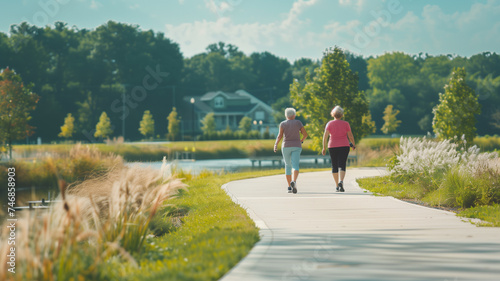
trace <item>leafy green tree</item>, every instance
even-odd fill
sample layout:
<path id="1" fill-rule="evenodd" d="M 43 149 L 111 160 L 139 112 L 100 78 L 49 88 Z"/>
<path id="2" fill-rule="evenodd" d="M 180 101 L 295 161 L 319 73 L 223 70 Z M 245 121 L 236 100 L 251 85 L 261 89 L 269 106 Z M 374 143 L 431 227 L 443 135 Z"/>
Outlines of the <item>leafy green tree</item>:
<path id="1" fill-rule="evenodd" d="M 492 121 L 490 123 L 491 126 L 497 129 L 500 129 L 500 109 L 498 109 L 493 113 L 491 115 L 491 119 Z"/>
<path id="2" fill-rule="evenodd" d="M 107 112 L 103 112 L 100 117 L 98 122 L 96 126 L 96 132 L 94 133 L 94 137 L 99 138 L 109 138 L 109 137 L 113 132 L 110 120 L 106 113 Z"/>
<path id="3" fill-rule="evenodd" d="M 307 122 L 306 127 L 309 135 L 313 140 L 313 148 L 319 151 L 322 145 L 322 139 L 325 126 L 328 121 L 332 119 L 330 112 L 335 105 L 341 105 L 344 109 L 345 120 L 350 123 L 356 141 L 359 142 L 361 138 L 369 134 L 373 129 L 372 124 L 367 122 L 369 113 L 368 104 L 364 92 L 358 90 L 358 75 L 351 70 L 344 54 L 340 48 L 336 47 L 329 50 L 324 54 L 321 65 L 314 78 L 306 77 L 307 84 L 302 85 L 296 80 L 290 87 L 291 97 L 294 107 L 298 109 L 297 114 L 305 117 Z"/>
<path id="4" fill-rule="evenodd" d="M 210 137 L 216 133 L 216 125 L 215 121 L 214 114 L 213 112 L 209 113 L 201 120 L 202 125 L 201 129 L 203 133 L 203 135 Z"/>
<path id="5" fill-rule="evenodd" d="M 176 107 L 173 107 L 171 112 L 168 116 L 167 118 L 168 122 L 168 137 L 171 141 L 175 141 L 178 137 L 180 133 L 180 119 L 176 110 Z"/>
<path id="6" fill-rule="evenodd" d="M 66 118 L 64 120 L 64 124 L 65 125 L 61 126 L 61 132 L 57 135 L 60 137 L 62 137 L 68 139 L 72 137 L 74 132 L 74 123 L 75 119 L 72 115 L 71 113 L 68 113 Z"/>
<path id="7" fill-rule="evenodd" d="M 401 123 L 401 120 L 397 120 L 397 115 L 401 112 L 398 110 L 393 109 L 393 105 L 387 105 L 387 106 L 384 111 L 384 115 L 383 119 L 385 122 L 381 129 L 381 131 L 385 134 L 392 133 L 390 132 L 395 132 Z"/>
<path id="8" fill-rule="evenodd" d="M 246 133 L 250 132 L 252 124 L 252 119 L 250 117 L 246 116 L 245 116 L 240 120 L 238 128 L 241 129 L 239 130 Z"/>
<path id="9" fill-rule="evenodd" d="M 39 97 L 31 91 L 32 85 L 25 85 L 20 76 L 8 68 L 5 68 L 0 74 L 0 142 L 5 142 L 8 144 L 10 160 L 12 157 L 12 141 L 19 139 L 25 138 L 33 133 L 33 127 L 28 124 L 31 118 L 30 113 L 35 110 Z"/>
<path id="10" fill-rule="evenodd" d="M 449 83 L 445 87 L 445 93 L 439 93 L 439 104 L 433 110 L 434 115 L 433 124 L 434 133 L 441 139 L 452 139 L 455 137 L 460 137 L 465 136 L 465 140 L 470 144 L 476 135 L 476 130 L 475 126 L 476 120 L 475 115 L 480 114 L 481 110 L 478 102 L 478 98 L 473 89 L 468 86 L 466 82 L 466 73 L 465 68 L 455 68 L 452 73 Z"/>
<path id="11" fill-rule="evenodd" d="M 140 126 L 139 130 L 142 135 L 147 138 L 149 136 L 153 136 L 154 134 L 154 123 L 155 123 L 152 115 L 149 110 L 146 110 L 143 115 L 143 117 L 141 121 L 140 122 Z"/>

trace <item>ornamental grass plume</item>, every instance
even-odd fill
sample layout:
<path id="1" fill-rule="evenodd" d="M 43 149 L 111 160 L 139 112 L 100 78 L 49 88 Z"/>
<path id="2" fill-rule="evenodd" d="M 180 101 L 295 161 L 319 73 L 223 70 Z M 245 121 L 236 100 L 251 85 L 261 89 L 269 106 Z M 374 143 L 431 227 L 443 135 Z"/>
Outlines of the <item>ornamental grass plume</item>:
<path id="1" fill-rule="evenodd" d="M 46 211 L 25 211 L 17 221 L 16 254 L 16 274 L 7 271 L 6 258 L 10 247 L 7 243 L 8 232 L 1 233 L 0 258 L 0 280 L 93 280 L 101 278 L 107 274 L 105 268 L 107 260 L 116 259 L 127 262 L 133 266 L 137 265 L 133 256 L 141 251 L 148 232 L 149 223 L 163 202 L 175 194 L 185 184 L 165 170 L 170 167 L 166 166 L 160 171 L 136 166 L 131 167 L 117 165 L 104 174 L 66 188 L 64 182 L 60 181 L 61 195 L 55 200 L 59 200 Z"/>
<path id="2" fill-rule="evenodd" d="M 400 142 L 400 147 L 399 152 L 396 156 L 396 164 L 390 168 L 392 174 L 408 174 L 412 175 L 417 174 L 433 174 L 437 171 L 451 168 L 454 164 L 458 162 L 460 158 L 457 151 L 458 145 L 447 140 L 445 140 L 438 142 L 425 138 L 405 138 L 401 137 Z"/>
<path id="3" fill-rule="evenodd" d="M 420 174 L 429 175 L 433 175 L 437 172 L 444 172 L 448 171 L 452 168 L 457 167 L 462 173 L 469 173 L 474 176 L 490 169 L 498 170 L 498 153 L 480 153 L 480 149 L 475 145 L 466 149 L 458 144 L 448 140 L 436 141 L 425 138 L 405 138 L 401 137 L 400 142 L 400 148 L 395 158 L 394 164 L 389 169 L 393 175 L 415 175 Z"/>

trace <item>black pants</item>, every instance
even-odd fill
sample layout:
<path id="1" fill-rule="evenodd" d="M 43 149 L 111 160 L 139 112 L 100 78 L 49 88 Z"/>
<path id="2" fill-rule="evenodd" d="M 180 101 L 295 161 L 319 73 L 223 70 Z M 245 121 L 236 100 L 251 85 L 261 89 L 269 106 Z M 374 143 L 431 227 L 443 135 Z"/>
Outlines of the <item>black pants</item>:
<path id="1" fill-rule="evenodd" d="M 350 146 L 345 146 L 347 147 L 339 147 L 329 148 L 329 152 L 331 160 L 332 168 L 332 173 L 338 173 L 339 169 L 343 171 L 346 171 L 346 164 L 348 156 L 350 151 Z"/>

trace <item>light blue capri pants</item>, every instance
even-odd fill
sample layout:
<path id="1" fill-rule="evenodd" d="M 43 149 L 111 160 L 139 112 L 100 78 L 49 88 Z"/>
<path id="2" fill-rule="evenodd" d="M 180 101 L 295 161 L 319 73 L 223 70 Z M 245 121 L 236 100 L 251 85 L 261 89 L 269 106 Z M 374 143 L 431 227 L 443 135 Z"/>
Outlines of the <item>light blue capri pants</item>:
<path id="1" fill-rule="evenodd" d="M 301 147 L 282 147 L 282 153 L 285 164 L 285 174 L 288 175 L 292 175 L 292 168 L 295 170 L 299 171 L 299 166 L 300 156 L 302 149 Z"/>

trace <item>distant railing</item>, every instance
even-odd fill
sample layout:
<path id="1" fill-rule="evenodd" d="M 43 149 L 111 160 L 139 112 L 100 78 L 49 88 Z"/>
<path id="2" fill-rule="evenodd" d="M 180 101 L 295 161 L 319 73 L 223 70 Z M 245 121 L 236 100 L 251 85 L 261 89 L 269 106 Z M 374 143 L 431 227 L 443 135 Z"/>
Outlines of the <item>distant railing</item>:
<path id="1" fill-rule="evenodd" d="M 46 200 L 42 198 L 42 200 L 32 201 L 28 201 L 28 206 L 18 206 L 13 208 L 17 211 L 27 210 L 44 209 L 48 209 L 50 204 L 52 204 L 60 201 L 56 200 Z"/>
<path id="2" fill-rule="evenodd" d="M 267 161 L 271 161 L 273 167 L 277 166 L 282 168 L 283 164 L 283 160 L 282 156 L 259 156 L 257 157 L 251 157 L 249 158 L 252 163 L 252 167 L 255 167 L 255 163 L 256 165 L 257 163 L 260 168 L 262 166 L 262 162 Z M 315 164 L 319 164 L 319 161 L 323 161 L 323 165 L 331 162 L 331 160 L 329 156 L 317 155 L 304 155 L 300 157 L 300 160 L 308 160 L 313 159 Z M 347 161 L 347 165 L 349 166 L 353 165 L 357 165 L 357 156 L 353 155 L 349 155 Z"/>

